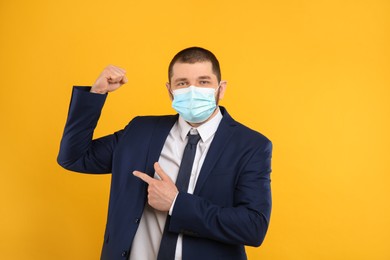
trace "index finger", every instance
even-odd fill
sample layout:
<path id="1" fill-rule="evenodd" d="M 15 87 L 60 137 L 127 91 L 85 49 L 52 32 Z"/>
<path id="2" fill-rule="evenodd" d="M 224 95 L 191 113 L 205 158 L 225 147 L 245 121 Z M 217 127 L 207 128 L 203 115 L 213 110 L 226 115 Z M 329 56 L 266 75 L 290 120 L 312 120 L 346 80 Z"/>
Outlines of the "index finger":
<path id="1" fill-rule="evenodd" d="M 139 178 L 145 182 L 149 184 L 155 179 L 146 174 L 138 171 L 133 171 L 133 175 Z"/>

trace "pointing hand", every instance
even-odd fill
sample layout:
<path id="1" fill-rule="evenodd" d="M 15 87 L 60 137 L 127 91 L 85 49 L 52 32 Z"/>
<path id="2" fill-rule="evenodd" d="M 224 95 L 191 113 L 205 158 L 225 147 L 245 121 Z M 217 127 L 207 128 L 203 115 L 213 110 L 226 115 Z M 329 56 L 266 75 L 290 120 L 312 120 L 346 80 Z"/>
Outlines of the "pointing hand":
<path id="1" fill-rule="evenodd" d="M 154 163 L 154 168 L 156 172 L 161 179 L 160 180 L 153 178 L 146 174 L 138 171 L 134 171 L 133 174 L 144 181 L 149 184 L 148 189 L 148 201 L 149 205 L 158 210 L 163 211 L 169 211 L 170 208 L 178 192 L 178 189 L 168 175 L 163 171 L 158 162 Z"/>

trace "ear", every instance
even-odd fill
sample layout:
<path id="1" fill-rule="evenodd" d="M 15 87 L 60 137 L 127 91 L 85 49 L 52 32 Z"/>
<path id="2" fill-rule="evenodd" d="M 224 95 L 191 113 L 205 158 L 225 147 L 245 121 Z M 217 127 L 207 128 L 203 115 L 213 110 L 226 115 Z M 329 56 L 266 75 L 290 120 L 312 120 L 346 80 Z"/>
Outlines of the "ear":
<path id="1" fill-rule="evenodd" d="M 166 86 L 171 102 L 173 100 L 173 96 L 171 90 L 170 83 L 168 82 L 167 81 Z"/>
<path id="2" fill-rule="evenodd" d="M 224 96 L 226 89 L 227 85 L 227 81 L 222 80 L 220 83 L 219 92 L 219 97 L 218 95 L 219 100 L 222 100 Z"/>

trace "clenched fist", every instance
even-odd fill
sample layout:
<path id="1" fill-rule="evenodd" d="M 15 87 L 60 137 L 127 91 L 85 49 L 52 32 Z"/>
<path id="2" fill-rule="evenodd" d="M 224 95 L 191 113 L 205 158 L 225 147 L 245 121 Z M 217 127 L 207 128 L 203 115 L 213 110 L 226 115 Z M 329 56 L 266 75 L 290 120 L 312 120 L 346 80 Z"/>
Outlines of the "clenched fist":
<path id="1" fill-rule="evenodd" d="M 96 81 L 92 87 L 90 91 L 90 92 L 102 94 L 106 94 L 106 93 L 114 91 L 120 87 L 128 81 L 126 77 L 126 72 L 124 69 L 111 65 L 110 65 L 105 68 Z"/>

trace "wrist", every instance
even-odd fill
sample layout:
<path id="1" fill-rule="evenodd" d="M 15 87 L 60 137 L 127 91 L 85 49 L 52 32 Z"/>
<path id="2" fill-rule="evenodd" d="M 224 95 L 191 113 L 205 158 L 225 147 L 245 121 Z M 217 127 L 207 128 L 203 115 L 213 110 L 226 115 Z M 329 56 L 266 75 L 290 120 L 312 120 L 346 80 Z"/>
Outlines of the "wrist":
<path id="1" fill-rule="evenodd" d="M 107 90 L 97 89 L 92 86 L 90 90 L 91 93 L 102 94 L 107 94 L 108 92 Z"/>

